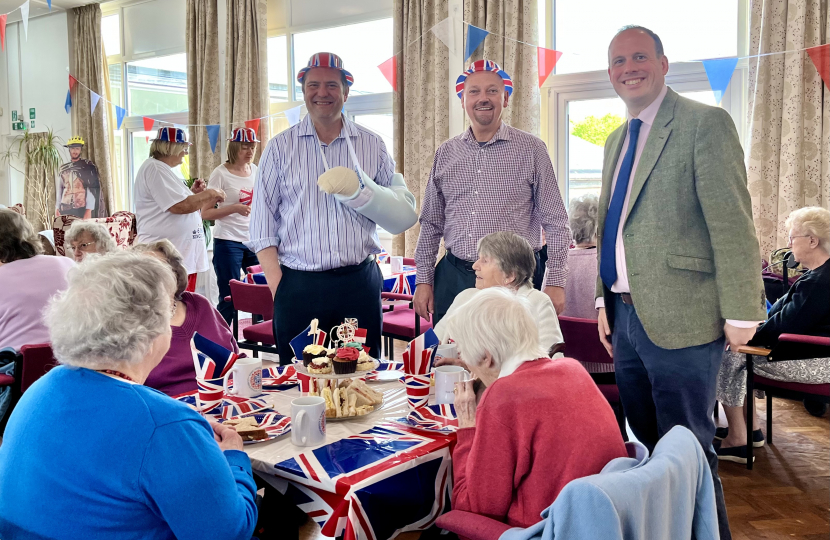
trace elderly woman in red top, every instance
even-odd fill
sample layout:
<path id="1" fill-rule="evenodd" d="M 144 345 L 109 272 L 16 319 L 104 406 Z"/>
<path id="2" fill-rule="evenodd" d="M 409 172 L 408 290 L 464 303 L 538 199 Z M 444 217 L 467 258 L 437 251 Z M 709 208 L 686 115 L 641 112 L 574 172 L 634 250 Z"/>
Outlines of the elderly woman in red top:
<path id="1" fill-rule="evenodd" d="M 452 457 L 454 470 L 453 508 L 484 515 L 516 527 L 527 527 L 539 521 L 541 512 L 553 503 L 559 493 L 570 480 L 598 473 L 611 459 L 628 455 L 612 410 L 586 371 L 577 361 L 569 359 L 549 359 L 539 341 L 538 328 L 524 300 L 499 287 L 482 291 L 445 321 L 447 330 L 473 374 L 487 386 L 478 403 L 472 380 L 456 384 L 455 406 L 459 421 L 458 442 Z"/>

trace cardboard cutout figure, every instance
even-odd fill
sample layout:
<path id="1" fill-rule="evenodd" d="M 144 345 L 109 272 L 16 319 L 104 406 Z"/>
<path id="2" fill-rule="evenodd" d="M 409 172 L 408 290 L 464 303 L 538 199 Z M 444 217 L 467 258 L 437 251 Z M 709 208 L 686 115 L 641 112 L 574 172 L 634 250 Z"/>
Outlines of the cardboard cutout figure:
<path id="1" fill-rule="evenodd" d="M 56 216 L 63 215 L 73 215 L 84 219 L 107 216 L 106 204 L 101 199 L 101 190 L 98 169 L 94 163 L 80 157 L 85 144 L 82 138 L 74 135 L 65 146 L 69 149 L 71 161 L 62 165 L 56 183 Z"/>

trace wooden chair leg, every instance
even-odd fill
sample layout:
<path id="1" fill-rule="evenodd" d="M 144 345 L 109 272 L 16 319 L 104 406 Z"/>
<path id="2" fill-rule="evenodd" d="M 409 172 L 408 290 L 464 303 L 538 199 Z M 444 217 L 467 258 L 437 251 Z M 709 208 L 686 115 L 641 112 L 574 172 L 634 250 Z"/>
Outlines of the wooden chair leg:
<path id="1" fill-rule="evenodd" d="M 753 416 L 754 404 L 754 385 L 753 362 L 751 354 L 747 354 L 747 360 L 746 367 L 747 371 L 746 396 L 747 412 L 746 417 L 747 435 L 747 470 L 753 470 L 754 448 L 752 442 L 753 424 L 754 414 Z"/>
<path id="2" fill-rule="evenodd" d="M 389 361 L 393 361 L 394 359 L 394 339 L 390 337 L 388 339 L 387 357 Z"/>
<path id="3" fill-rule="evenodd" d="M 714 417 L 717 418 L 719 417 L 719 402 L 716 400 L 713 413 Z"/>
<path id="4" fill-rule="evenodd" d="M 772 410 L 773 406 L 772 399 L 772 395 L 767 391 L 767 408 L 766 412 L 767 418 L 766 420 L 767 424 L 767 431 L 766 436 L 767 444 L 773 445 L 773 441 Z"/>

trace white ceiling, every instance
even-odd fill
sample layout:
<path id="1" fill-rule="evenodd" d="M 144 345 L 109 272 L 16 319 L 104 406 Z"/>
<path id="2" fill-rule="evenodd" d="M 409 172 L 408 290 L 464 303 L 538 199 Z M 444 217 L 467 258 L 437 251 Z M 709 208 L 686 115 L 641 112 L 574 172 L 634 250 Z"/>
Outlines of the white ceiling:
<path id="1" fill-rule="evenodd" d="M 18 22 L 22 19 L 19 8 L 26 0 L 0 0 L 0 14 L 9 13 L 8 23 Z M 101 0 L 52 0 L 52 12 L 62 11 L 92 3 L 100 3 Z M 30 18 L 46 15 L 50 13 L 46 0 L 30 0 L 29 3 L 30 8 L 29 13 Z"/>

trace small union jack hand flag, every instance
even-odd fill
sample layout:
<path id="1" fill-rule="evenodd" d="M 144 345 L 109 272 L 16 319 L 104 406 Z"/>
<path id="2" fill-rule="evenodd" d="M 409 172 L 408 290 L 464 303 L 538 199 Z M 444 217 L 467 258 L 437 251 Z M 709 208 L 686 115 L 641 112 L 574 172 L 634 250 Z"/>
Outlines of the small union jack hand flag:
<path id="1" fill-rule="evenodd" d="M 327 336 L 327 333 L 317 328 L 317 319 L 313 319 L 311 324 L 293 339 L 289 343 L 297 359 L 302 359 L 302 353 L 305 347 L 312 344 L 323 345 Z"/>

